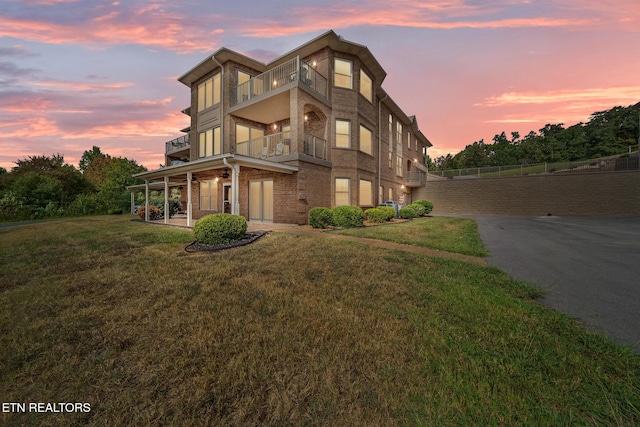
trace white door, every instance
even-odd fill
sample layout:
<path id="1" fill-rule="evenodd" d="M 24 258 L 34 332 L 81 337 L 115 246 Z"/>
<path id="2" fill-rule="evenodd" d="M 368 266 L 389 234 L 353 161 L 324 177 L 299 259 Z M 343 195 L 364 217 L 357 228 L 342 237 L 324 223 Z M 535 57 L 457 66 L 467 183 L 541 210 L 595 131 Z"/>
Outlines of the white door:
<path id="1" fill-rule="evenodd" d="M 249 220 L 254 221 L 258 221 L 273 222 L 273 180 L 261 180 L 257 181 L 249 181 Z"/>

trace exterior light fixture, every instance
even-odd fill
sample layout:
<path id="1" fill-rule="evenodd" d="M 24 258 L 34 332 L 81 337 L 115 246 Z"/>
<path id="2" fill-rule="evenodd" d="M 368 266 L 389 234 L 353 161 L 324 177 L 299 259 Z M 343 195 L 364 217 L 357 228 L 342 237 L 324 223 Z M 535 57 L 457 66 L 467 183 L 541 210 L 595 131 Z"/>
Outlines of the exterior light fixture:
<path id="1" fill-rule="evenodd" d="M 307 121 L 308 121 L 308 115 L 305 114 L 304 116 L 304 120 Z"/>

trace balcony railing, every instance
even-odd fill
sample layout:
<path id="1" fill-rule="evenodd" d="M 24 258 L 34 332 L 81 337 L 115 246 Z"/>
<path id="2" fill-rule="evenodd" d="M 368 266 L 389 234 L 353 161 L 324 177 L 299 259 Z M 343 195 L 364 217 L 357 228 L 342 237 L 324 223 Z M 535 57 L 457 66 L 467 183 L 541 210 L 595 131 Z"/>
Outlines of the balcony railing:
<path id="1" fill-rule="evenodd" d="M 167 142 L 165 143 L 166 147 L 165 153 L 168 154 L 182 150 L 190 147 L 190 138 L 189 134 L 185 134 L 185 135 Z"/>
<path id="2" fill-rule="evenodd" d="M 327 79 L 319 73 L 309 64 L 297 57 L 248 80 L 232 89 L 232 106 L 238 105 L 242 103 L 296 81 L 306 85 L 319 94 L 326 98 L 327 96 Z"/>
<path id="3" fill-rule="evenodd" d="M 413 187 L 424 186 L 426 185 L 427 177 L 427 173 L 419 170 L 415 170 L 407 173 L 405 179 L 405 185 L 409 187 Z"/>
<path id="4" fill-rule="evenodd" d="M 288 131 L 269 135 L 259 138 L 237 143 L 235 145 L 235 154 L 264 159 L 269 159 L 284 156 L 293 153 L 291 141 L 291 133 Z M 324 139 L 305 133 L 304 150 L 304 154 L 324 160 L 326 160 L 326 142 Z"/>
<path id="5" fill-rule="evenodd" d="M 326 160 L 327 143 L 325 139 L 318 137 L 308 133 L 304 133 L 304 154 L 323 160 Z"/>

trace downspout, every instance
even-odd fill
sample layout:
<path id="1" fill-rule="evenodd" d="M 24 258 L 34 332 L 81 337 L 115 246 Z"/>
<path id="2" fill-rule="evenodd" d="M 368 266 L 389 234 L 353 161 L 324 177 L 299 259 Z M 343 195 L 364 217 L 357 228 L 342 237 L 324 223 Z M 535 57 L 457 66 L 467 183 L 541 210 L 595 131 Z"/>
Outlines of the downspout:
<path id="1" fill-rule="evenodd" d="M 379 110 L 378 134 L 379 139 L 378 144 L 378 185 L 377 192 L 380 196 L 381 178 L 381 103 L 389 97 L 386 94 L 385 97 L 379 100 L 378 110 Z M 383 203 L 383 200 L 378 200 L 378 204 Z M 383 196 L 384 199 L 384 193 Z"/>

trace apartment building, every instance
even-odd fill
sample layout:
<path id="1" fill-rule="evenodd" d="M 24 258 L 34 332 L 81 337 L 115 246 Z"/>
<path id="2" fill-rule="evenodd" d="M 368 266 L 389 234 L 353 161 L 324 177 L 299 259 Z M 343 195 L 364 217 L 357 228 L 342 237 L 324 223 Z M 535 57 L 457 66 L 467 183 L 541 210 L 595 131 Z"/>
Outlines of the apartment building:
<path id="1" fill-rule="evenodd" d="M 299 224 L 306 224 L 310 208 L 355 205 L 365 209 L 391 199 L 403 205 L 410 203 L 415 190 L 426 185 L 425 155 L 431 144 L 419 129 L 416 118 L 405 113 L 381 87 L 387 74 L 367 47 L 344 39 L 331 30 L 266 64 L 225 48 L 217 50 L 178 79 L 191 90 L 191 105 L 182 112 L 192 119 L 183 136 L 165 143 L 165 167 L 134 175 L 146 182 L 131 189 L 138 190 L 164 189 L 166 195 L 172 187 L 179 187 L 188 225 L 206 214 L 224 212 L 242 215 L 251 221 Z"/>

